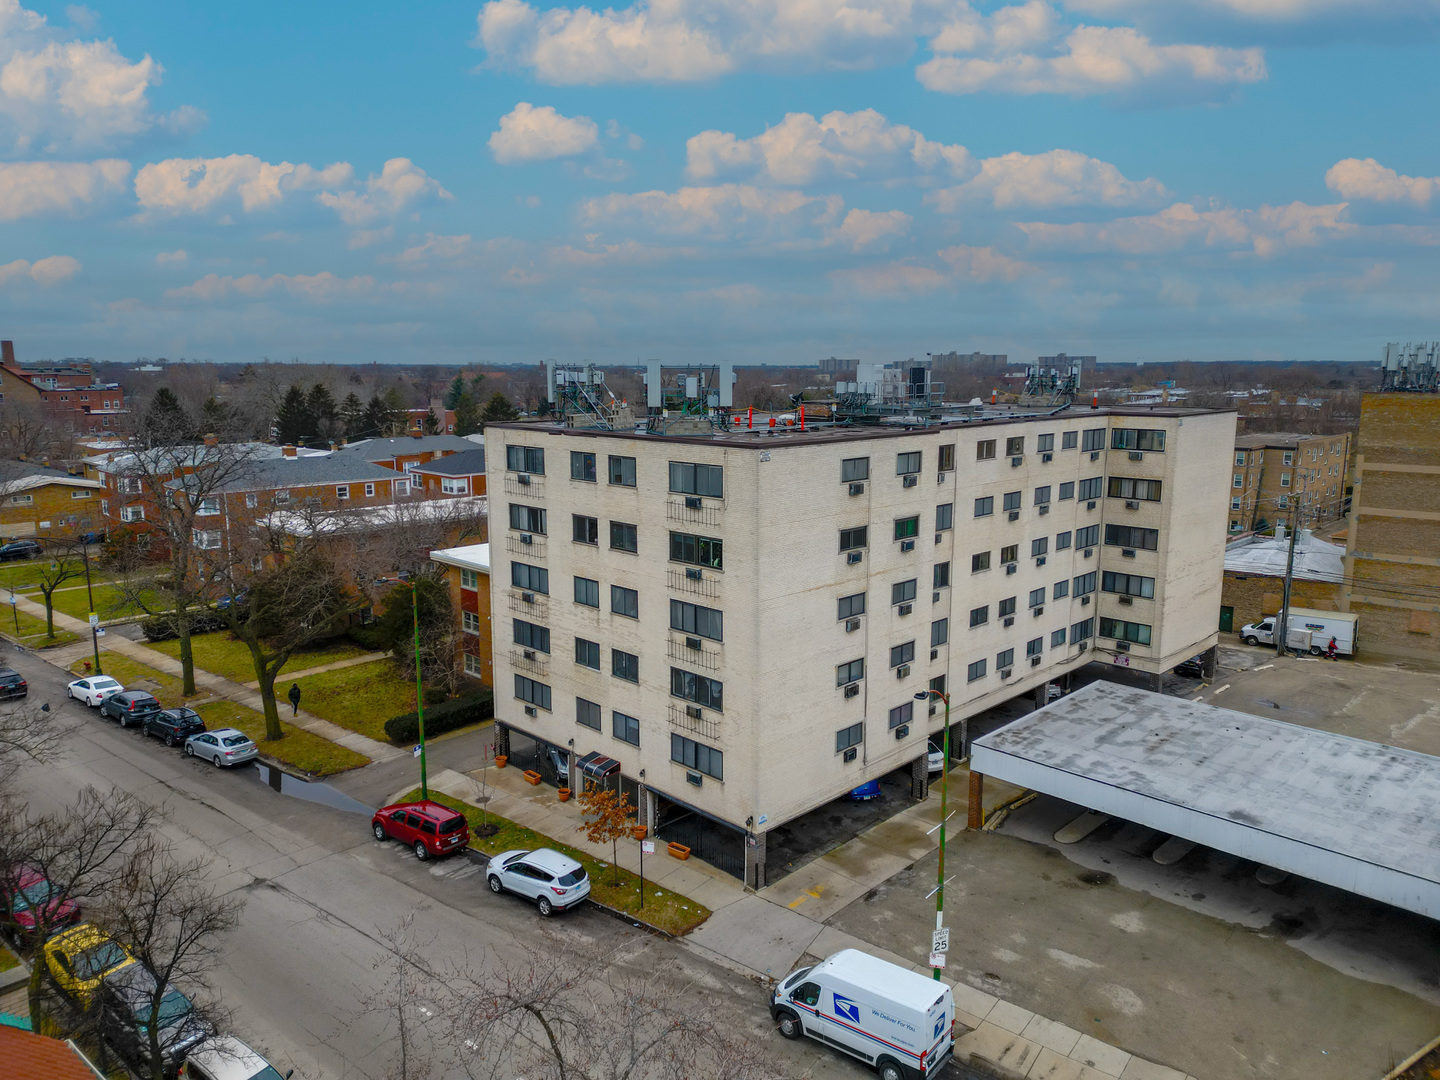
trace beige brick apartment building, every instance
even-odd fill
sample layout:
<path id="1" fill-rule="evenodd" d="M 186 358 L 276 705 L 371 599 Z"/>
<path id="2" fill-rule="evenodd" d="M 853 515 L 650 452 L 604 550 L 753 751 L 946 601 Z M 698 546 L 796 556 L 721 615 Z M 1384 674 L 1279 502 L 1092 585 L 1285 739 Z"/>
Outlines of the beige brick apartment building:
<path id="1" fill-rule="evenodd" d="M 1312 435 L 1293 433 L 1266 433 L 1236 436 L 1229 508 L 1229 529 L 1231 533 L 1270 528 L 1279 523 L 1289 526 L 1298 518 L 1298 528 L 1344 516 L 1351 438 L 1348 432 L 1334 435 Z"/>
<path id="2" fill-rule="evenodd" d="M 923 795 L 927 740 L 944 722 L 914 695 L 932 687 L 950 692 L 953 723 L 1096 661 L 1158 674 L 1216 642 L 1235 414 L 1194 410 L 1080 410 L 919 426 L 844 427 L 805 433 L 633 434 L 546 424 L 504 424 L 487 427 L 490 496 L 496 503 L 491 546 L 496 712 L 502 743 L 511 729 L 606 771 L 616 769 L 637 787 L 646 822 L 680 806 L 733 829 L 750 884 L 764 882 L 765 832 L 892 770 L 909 769 Z"/>

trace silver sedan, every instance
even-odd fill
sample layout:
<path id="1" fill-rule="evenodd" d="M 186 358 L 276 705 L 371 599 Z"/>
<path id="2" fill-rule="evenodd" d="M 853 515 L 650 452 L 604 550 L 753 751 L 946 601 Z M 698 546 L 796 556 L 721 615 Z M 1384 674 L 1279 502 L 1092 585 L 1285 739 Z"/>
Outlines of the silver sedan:
<path id="1" fill-rule="evenodd" d="M 233 728 L 223 728 L 190 736 L 185 742 L 184 750 L 187 755 L 199 757 L 210 762 L 218 768 L 254 760 L 258 755 L 258 746 L 242 732 Z"/>

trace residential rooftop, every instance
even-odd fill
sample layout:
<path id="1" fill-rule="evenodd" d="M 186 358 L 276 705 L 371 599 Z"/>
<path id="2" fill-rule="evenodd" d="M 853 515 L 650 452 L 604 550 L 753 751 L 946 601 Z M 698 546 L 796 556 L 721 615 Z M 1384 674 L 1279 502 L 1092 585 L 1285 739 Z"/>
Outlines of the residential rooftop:
<path id="1" fill-rule="evenodd" d="M 417 466 L 410 471 L 443 476 L 465 476 L 485 473 L 485 452 L 483 447 L 475 447 L 448 455 Z"/>
<path id="2" fill-rule="evenodd" d="M 375 438 L 356 441 L 334 450 L 335 455 L 351 457 L 362 457 L 370 461 L 389 460 L 396 457 L 422 453 L 456 453 L 473 449 L 475 445 L 461 436 L 442 434 L 438 435 L 407 436 L 394 438 Z"/>
<path id="3" fill-rule="evenodd" d="M 303 487 L 323 484 L 391 481 L 403 478 L 403 474 L 365 460 L 332 454 L 309 457 L 257 457 L 248 462 L 230 481 L 216 488 L 217 492 L 241 492 Z M 168 482 L 167 487 L 180 488 L 185 482 L 183 477 Z"/>
<path id="4" fill-rule="evenodd" d="M 1287 432 L 1277 432 L 1237 436 L 1235 443 L 1236 448 L 1273 448 L 1292 449 L 1302 442 L 1316 440 L 1323 440 L 1342 437 L 1338 435 L 1310 434 Z"/>

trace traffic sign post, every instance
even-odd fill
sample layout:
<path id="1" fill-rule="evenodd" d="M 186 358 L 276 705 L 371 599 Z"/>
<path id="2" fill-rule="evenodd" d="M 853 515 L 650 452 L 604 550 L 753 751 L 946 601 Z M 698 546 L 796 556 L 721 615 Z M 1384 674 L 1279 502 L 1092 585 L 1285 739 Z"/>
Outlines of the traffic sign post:
<path id="1" fill-rule="evenodd" d="M 642 840 L 640 843 L 640 871 L 639 878 L 640 900 L 639 907 L 643 911 L 644 901 L 644 878 L 643 865 L 644 855 L 648 853 L 653 855 L 655 848 L 654 842 L 649 840 Z"/>
<path id="2" fill-rule="evenodd" d="M 935 969 L 944 969 L 946 965 L 946 954 L 939 952 L 931 952 L 929 959 L 929 965 Z"/>
<path id="3" fill-rule="evenodd" d="M 948 953 L 949 939 L 949 927 L 941 927 L 936 929 L 932 933 L 932 953 L 944 954 Z"/>

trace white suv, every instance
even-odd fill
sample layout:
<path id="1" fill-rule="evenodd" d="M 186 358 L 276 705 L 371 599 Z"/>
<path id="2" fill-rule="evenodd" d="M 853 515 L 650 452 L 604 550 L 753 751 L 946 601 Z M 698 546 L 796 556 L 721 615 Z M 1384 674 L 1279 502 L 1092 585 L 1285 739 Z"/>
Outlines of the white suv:
<path id="1" fill-rule="evenodd" d="M 541 914 L 547 917 L 557 910 L 564 910 L 580 903 L 591 893 L 587 872 L 579 862 L 551 849 L 538 849 L 533 851 L 519 850 L 508 851 L 492 858 L 487 865 L 487 880 L 491 891 L 497 894 L 508 891 L 535 901 Z"/>

